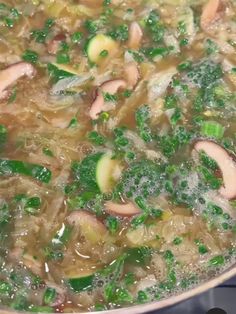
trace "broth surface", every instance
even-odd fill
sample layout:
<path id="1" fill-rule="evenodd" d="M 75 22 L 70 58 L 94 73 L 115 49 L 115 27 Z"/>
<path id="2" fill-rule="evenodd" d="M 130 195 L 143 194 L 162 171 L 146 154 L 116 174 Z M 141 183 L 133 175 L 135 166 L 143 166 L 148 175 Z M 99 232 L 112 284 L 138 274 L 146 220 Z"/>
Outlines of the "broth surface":
<path id="1" fill-rule="evenodd" d="M 0 266 L 0 305 L 20 311 L 67 313 L 118 308 L 159 300 L 188 289 L 214 277 L 236 262 L 236 170 L 235 153 L 236 131 L 236 18 L 234 1 L 154 0 L 80 0 L 76 1 L 50 0 L 10 0 L 0 3 Z"/>

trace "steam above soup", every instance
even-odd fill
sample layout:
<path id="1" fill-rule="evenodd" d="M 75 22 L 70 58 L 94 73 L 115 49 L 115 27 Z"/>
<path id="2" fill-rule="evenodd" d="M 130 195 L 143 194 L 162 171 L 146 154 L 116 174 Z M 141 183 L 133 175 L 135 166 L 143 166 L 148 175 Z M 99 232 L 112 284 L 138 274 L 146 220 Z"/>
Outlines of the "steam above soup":
<path id="1" fill-rule="evenodd" d="M 0 3 L 0 247 L 0 305 L 21 311 L 66 313 L 117 308 L 159 300 L 193 287 L 217 275 L 236 261 L 236 162 L 235 155 L 236 133 L 236 60 L 235 53 L 236 41 L 235 2 L 219 0 L 199 1 L 105 0 L 69 1 L 55 0 L 25 1 L 11 0 Z"/>

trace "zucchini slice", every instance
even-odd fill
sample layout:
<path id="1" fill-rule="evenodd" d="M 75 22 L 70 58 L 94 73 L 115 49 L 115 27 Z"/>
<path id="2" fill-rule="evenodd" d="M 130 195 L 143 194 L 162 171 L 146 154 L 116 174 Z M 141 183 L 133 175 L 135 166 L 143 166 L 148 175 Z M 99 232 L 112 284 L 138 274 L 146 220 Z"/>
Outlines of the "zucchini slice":
<path id="1" fill-rule="evenodd" d="M 82 161 L 79 167 L 78 178 L 80 181 L 82 186 L 86 189 L 97 192 L 106 193 L 110 192 L 113 186 L 115 181 L 113 176 L 118 166 L 118 161 L 111 158 L 113 157 L 111 152 L 104 153 L 98 152 L 87 157 Z"/>
<path id="2" fill-rule="evenodd" d="M 108 56 L 112 56 L 118 49 L 118 45 L 116 41 L 115 41 L 109 36 L 102 34 L 97 34 L 88 41 L 86 48 L 86 52 L 90 62 L 98 64 L 100 64 L 105 58 L 106 57 L 100 55 L 103 51 L 107 51 L 108 52 Z"/>
<path id="3" fill-rule="evenodd" d="M 118 166 L 118 161 L 114 159 L 112 159 L 112 154 L 110 153 L 105 153 L 99 161 L 97 165 L 96 173 L 96 177 L 97 183 L 102 193 L 109 193 L 112 189 L 114 185 L 115 181 L 114 177 L 114 173 L 116 170 Z"/>

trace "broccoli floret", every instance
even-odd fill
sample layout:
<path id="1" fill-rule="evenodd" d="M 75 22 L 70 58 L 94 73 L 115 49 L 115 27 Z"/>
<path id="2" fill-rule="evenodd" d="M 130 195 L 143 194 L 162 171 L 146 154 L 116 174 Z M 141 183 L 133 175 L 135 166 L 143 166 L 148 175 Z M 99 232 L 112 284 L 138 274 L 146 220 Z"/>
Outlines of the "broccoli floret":
<path id="1" fill-rule="evenodd" d="M 197 86 L 202 88 L 206 88 L 217 81 L 223 77 L 223 71 L 221 65 L 210 60 L 204 60 L 192 65 L 191 69 L 188 71 L 186 79 L 191 81 L 190 82 L 193 84 Z"/>

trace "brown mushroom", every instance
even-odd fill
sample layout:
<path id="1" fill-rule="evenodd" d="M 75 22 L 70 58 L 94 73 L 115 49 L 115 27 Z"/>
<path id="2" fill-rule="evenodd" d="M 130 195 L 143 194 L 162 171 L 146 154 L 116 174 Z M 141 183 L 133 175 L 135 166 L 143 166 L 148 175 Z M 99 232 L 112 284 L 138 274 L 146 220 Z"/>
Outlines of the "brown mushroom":
<path id="1" fill-rule="evenodd" d="M 202 141 L 199 141 L 195 144 L 194 149 L 198 152 L 204 151 L 202 152 L 204 152 L 211 158 L 216 162 L 221 172 L 223 179 L 223 185 L 219 190 L 220 194 L 227 199 L 234 199 L 236 196 L 236 163 L 232 156 L 222 147 L 214 142 L 205 140 L 200 140 Z"/>
<path id="2" fill-rule="evenodd" d="M 90 109 L 89 113 L 90 117 L 94 120 L 99 118 L 98 117 L 99 113 L 103 111 L 104 102 L 104 98 L 103 93 L 115 94 L 119 89 L 125 89 L 127 86 L 127 84 L 125 80 L 119 79 L 114 79 L 116 80 L 112 80 L 104 82 L 97 90 L 95 96 L 95 98 Z"/>
<path id="3" fill-rule="evenodd" d="M 112 215 L 124 217 L 129 217 L 140 214 L 141 212 L 141 210 L 136 206 L 133 203 L 129 202 L 125 204 L 120 204 L 109 201 L 105 203 L 105 211 Z"/>
<path id="4" fill-rule="evenodd" d="M 4 99 L 5 98 L 9 95 L 9 93 L 6 89 L 20 78 L 24 76 L 28 76 L 30 79 L 33 78 L 36 73 L 36 71 L 34 67 L 29 63 L 25 62 L 20 62 L 12 65 L 1 71 L 0 72 L 0 99 Z"/>
<path id="5" fill-rule="evenodd" d="M 222 0 L 209 0 L 203 8 L 202 15 L 201 14 L 200 24 L 202 29 L 205 30 L 214 22 L 220 17 L 220 11 L 222 11 L 223 5 Z"/>
<path id="6" fill-rule="evenodd" d="M 141 28 L 137 22 L 132 22 L 129 29 L 129 34 L 128 47 L 131 49 L 138 49 L 140 47 L 142 38 L 143 37 L 143 33 Z"/>
<path id="7" fill-rule="evenodd" d="M 126 65 L 125 66 L 125 76 L 127 83 L 129 89 L 133 89 L 137 84 L 140 77 L 140 74 L 136 63 L 135 62 L 131 62 Z"/>

